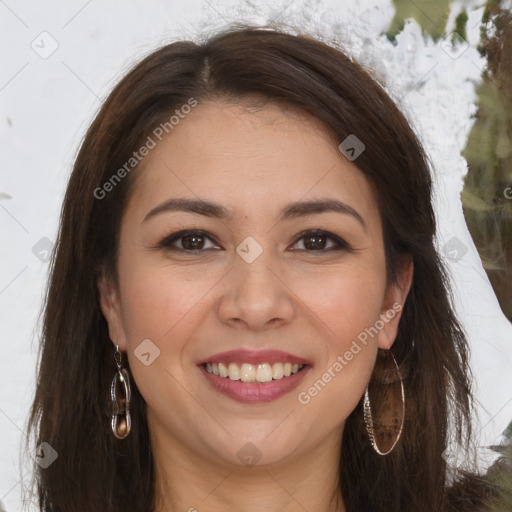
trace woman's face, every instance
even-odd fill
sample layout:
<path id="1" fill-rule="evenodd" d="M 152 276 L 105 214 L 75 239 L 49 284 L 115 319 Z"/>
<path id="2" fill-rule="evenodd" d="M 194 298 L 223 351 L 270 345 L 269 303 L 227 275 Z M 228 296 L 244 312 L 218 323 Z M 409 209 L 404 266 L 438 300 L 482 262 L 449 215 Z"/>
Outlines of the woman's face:
<path id="1" fill-rule="evenodd" d="M 400 312 L 410 281 L 410 271 L 405 278 L 406 287 L 386 286 L 385 261 L 381 222 L 374 195 L 362 171 L 340 154 L 337 145 L 316 119 L 270 104 L 262 108 L 213 102 L 199 105 L 145 156 L 142 169 L 134 170 L 136 182 L 122 221 L 118 263 L 119 289 L 100 281 L 102 309 L 108 320 L 111 338 L 126 353 L 134 380 L 146 402 L 149 426 L 153 439 L 177 445 L 216 464 L 244 464 L 248 455 L 262 465 L 301 457 L 327 439 L 340 441 L 345 419 L 356 406 L 369 379 L 378 347 L 390 348 L 395 338 Z M 289 377 L 290 363 L 304 365 L 301 371 Z M 224 363 L 219 366 L 202 363 Z"/>

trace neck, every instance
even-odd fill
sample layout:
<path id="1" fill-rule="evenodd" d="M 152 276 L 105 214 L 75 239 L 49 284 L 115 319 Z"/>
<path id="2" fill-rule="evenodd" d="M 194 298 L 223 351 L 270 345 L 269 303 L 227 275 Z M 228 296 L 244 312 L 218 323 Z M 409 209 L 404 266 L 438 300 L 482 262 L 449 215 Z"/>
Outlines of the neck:
<path id="1" fill-rule="evenodd" d="M 339 464 L 341 436 L 342 432 L 334 431 L 321 443 L 306 453 L 293 454 L 274 464 L 248 466 L 230 463 L 213 457 L 206 457 L 175 439 L 160 424 L 152 423 L 150 427 L 151 442 L 155 465 L 155 512 L 201 512 L 205 510 L 212 512 L 233 512 L 241 510 L 245 512 L 330 512 L 345 512 L 339 484 Z"/>

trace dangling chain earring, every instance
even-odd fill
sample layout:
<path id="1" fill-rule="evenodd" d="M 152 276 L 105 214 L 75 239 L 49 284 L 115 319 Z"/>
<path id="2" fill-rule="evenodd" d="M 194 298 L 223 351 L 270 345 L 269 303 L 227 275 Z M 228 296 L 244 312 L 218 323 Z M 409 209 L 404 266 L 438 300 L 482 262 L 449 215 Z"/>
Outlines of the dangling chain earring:
<path id="1" fill-rule="evenodd" d="M 387 455 L 393 450 L 401 436 L 404 424 L 405 410 L 405 398 L 403 380 L 402 374 L 396 360 L 390 350 L 386 350 L 386 355 L 392 357 L 396 370 L 392 371 L 397 375 L 400 382 L 401 406 L 401 417 L 399 429 L 394 440 L 391 445 L 386 451 L 382 451 L 377 444 L 376 439 L 376 430 L 387 433 L 391 430 L 381 426 L 380 428 L 374 429 L 374 423 L 371 410 L 369 397 L 368 384 L 365 390 L 363 404 L 363 412 L 366 429 L 371 443 L 375 451 L 380 455 Z"/>
<path id="2" fill-rule="evenodd" d="M 129 435 L 131 428 L 131 420 L 129 408 L 131 396 L 131 391 L 129 377 L 127 369 L 122 367 L 121 360 L 121 354 L 117 345 L 114 353 L 114 357 L 117 368 L 112 380 L 110 388 L 110 394 L 112 402 L 112 411 L 111 425 L 114 436 L 118 439 L 124 439 Z M 118 386 L 118 381 L 123 385 L 124 397 L 118 398 L 117 394 Z"/>

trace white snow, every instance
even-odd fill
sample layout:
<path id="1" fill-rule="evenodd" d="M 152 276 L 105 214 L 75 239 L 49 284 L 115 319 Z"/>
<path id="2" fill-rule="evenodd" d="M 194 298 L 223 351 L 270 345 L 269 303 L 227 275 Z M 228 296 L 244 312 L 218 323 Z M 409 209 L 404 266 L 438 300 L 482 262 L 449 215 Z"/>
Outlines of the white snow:
<path id="1" fill-rule="evenodd" d="M 501 312 L 463 218 L 460 194 L 467 167 L 460 154 L 472 125 L 471 117 L 475 112 L 475 86 L 486 63 L 476 51 L 483 2 L 455 2 L 451 9 L 448 32 L 463 5 L 469 13 L 467 49 L 458 45 L 451 54 L 442 44 L 423 36 L 415 20 L 407 23 L 395 46 L 379 33 L 387 28 L 395 13 L 390 0 L 372 0 L 335 2 L 302 1 L 274 3 L 209 2 L 197 0 L 175 3 L 161 1 L 104 2 L 55 0 L 42 4 L 26 1 L 0 3 L 0 41 L 2 45 L 0 87 L 1 106 L 0 133 L 3 144 L 3 170 L 0 183 L 0 216 L 2 223 L 2 266 L 0 276 L 0 311 L 2 326 L 0 369 L 0 426 L 3 459 L 0 468 L 0 498 L 8 512 L 21 510 L 19 448 L 34 387 L 38 336 L 37 317 L 43 296 L 47 267 L 31 250 L 44 237 L 55 240 L 61 202 L 73 159 L 85 130 L 110 88 L 140 57 L 166 41 L 202 35 L 240 16 L 261 24 L 272 18 L 303 28 L 328 40 L 335 34 L 353 56 L 372 69 L 403 108 L 426 147 L 433 164 L 436 186 L 436 209 L 439 226 L 439 248 L 443 254 L 445 244 L 455 237 L 461 242 L 455 252 L 448 244 L 447 255 L 466 253 L 457 260 L 446 258 L 453 281 L 456 308 L 470 339 L 476 394 L 479 402 L 480 446 L 495 443 L 512 417 L 512 326 Z M 42 59 L 31 46 L 36 47 L 43 36 L 47 52 L 57 42 L 56 52 Z"/>

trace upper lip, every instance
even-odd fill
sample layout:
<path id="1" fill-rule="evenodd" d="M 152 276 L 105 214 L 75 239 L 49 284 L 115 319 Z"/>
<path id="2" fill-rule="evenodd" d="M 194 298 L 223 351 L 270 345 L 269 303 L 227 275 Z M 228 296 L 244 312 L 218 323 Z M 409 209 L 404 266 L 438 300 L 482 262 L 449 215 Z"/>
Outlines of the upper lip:
<path id="1" fill-rule="evenodd" d="M 198 362 L 197 365 L 201 365 L 207 363 L 218 363 L 243 362 L 253 364 L 258 364 L 280 362 L 284 363 L 289 362 L 293 364 L 312 364 L 308 360 L 289 353 L 278 350 L 271 350 L 273 349 L 263 350 L 237 349 L 218 353 L 207 357 Z"/>

